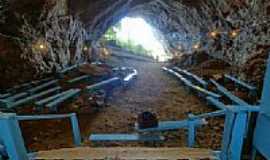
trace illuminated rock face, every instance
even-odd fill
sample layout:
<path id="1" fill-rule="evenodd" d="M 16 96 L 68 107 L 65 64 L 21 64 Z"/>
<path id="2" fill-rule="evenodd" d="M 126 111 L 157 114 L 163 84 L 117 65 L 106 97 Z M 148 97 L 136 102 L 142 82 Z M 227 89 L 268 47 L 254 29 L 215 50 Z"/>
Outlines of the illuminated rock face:
<path id="1" fill-rule="evenodd" d="M 236 64 L 243 63 L 249 54 L 256 51 L 257 45 L 269 45 L 269 26 L 270 24 L 269 19 L 270 1 L 255 0 L 182 0 L 180 1 L 172 0 L 94 0 L 90 1 L 86 0 L 70 0 L 70 9 L 72 14 L 79 15 L 85 23 L 90 34 L 90 38 L 94 40 L 98 39 L 106 30 L 109 27 L 125 16 L 140 16 L 145 19 L 163 35 L 160 38 L 164 39 L 164 42 L 167 48 L 174 52 L 179 52 L 179 48 L 184 49 L 189 52 L 194 44 L 201 43 L 201 47 L 214 57 L 223 59 L 231 63 Z M 218 33 L 217 37 L 213 38 L 207 33 L 214 31 Z"/>
<path id="2" fill-rule="evenodd" d="M 212 56 L 223 59 L 228 62 L 236 64 L 243 63 L 249 54 L 255 52 L 258 45 L 263 46 L 269 45 L 269 28 L 270 23 L 268 18 L 270 14 L 270 1 L 264 0 L 61 0 L 63 8 L 62 14 L 67 11 L 73 15 L 79 16 L 84 23 L 89 34 L 88 38 L 94 42 L 98 40 L 107 29 L 125 16 L 140 16 L 157 29 L 157 34 L 164 44 L 165 48 L 169 49 L 171 53 L 178 53 L 182 51 L 187 52 L 193 52 L 192 47 L 196 44 L 200 44 L 201 49 L 204 49 Z M 56 0 L 22 0 L 10 0 L 11 5 L 11 10 L 22 15 L 26 12 L 35 13 L 40 9 L 39 4 L 52 3 Z M 209 37 L 208 32 L 217 31 L 219 35 L 215 38 Z M 8 30 L 15 30 L 9 24 Z M 234 36 L 230 35 L 236 31 Z"/>
<path id="3" fill-rule="evenodd" d="M 167 49 L 172 53 L 178 53 L 182 52 L 187 53 L 196 50 L 203 50 L 210 55 L 235 65 L 240 65 L 249 59 L 249 54 L 255 54 L 262 49 L 266 50 L 270 45 L 270 24 L 269 20 L 270 12 L 270 0 L 61 0 L 62 3 L 63 9 L 59 13 L 68 13 L 78 16 L 83 22 L 89 34 L 88 39 L 92 41 L 92 46 L 94 46 L 96 41 L 103 35 L 108 28 L 117 22 L 122 18 L 126 16 L 138 16 L 142 17 L 150 24 L 157 29 L 156 33 L 162 41 Z M 38 15 L 42 9 L 42 4 L 60 0 L 9 0 L 10 4 L 10 13 L 15 13 L 19 15 L 23 15 L 27 13 L 32 16 Z M 0 24 L 0 32 L 14 35 L 18 35 L 18 27 L 21 26 L 21 22 L 17 20 L 13 14 L 12 17 L 0 17 L 0 21 L 4 22 L 5 26 Z M 13 61 L 9 61 L 3 51 L 0 55 L 0 59 L 7 61 L 5 65 L 0 66 L 0 70 L 7 70 L 5 66 L 12 66 Z M 7 11 L 5 6 L 4 10 L 0 10 L 0 13 Z M 211 32 L 215 32 L 215 34 L 208 34 Z"/>

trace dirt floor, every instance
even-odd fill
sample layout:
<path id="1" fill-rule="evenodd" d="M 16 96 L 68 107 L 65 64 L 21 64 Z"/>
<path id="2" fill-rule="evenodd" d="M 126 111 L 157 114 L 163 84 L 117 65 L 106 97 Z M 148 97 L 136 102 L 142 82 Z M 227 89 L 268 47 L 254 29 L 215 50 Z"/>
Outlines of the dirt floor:
<path id="1" fill-rule="evenodd" d="M 188 113 L 198 114 L 213 111 L 211 107 L 207 106 L 205 101 L 199 98 L 193 94 L 186 91 L 175 78 L 170 76 L 161 70 L 161 66 L 165 64 L 143 62 L 124 59 L 118 60 L 111 63 L 115 64 L 137 68 L 139 74 L 137 79 L 131 87 L 127 88 L 120 88 L 116 89 L 107 107 L 102 108 L 96 111 L 85 102 L 85 97 L 81 97 L 72 104 L 66 104 L 66 108 L 59 112 L 63 113 L 72 112 L 77 112 L 79 116 L 79 121 L 82 135 L 84 139 L 82 144 L 93 146 L 142 146 L 150 144 L 126 143 L 111 143 L 101 144 L 103 143 L 94 144 L 88 141 L 89 135 L 95 133 L 134 133 L 134 123 L 136 122 L 138 114 L 145 111 L 155 112 L 159 120 L 181 120 L 187 118 Z M 68 120 L 57 120 L 59 121 L 26 122 L 22 122 L 22 129 L 26 144 L 30 151 L 45 150 L 67 147 L 72 147 L 72 137 L 70 125 Z M 220 148 L 221 139 L 221 135 L 223 128 L 222 117 L 216 120 L 209 120 L 209 125 L 205 126 L 198 130 L 197 146 L 216 149 Z M 180 131 L 163 133 L 166 138 L 166 142 L 159 144 L 154 144 L 159 146 L 176 147 L 186 145 L 186 132 L 183 130 Z"/>

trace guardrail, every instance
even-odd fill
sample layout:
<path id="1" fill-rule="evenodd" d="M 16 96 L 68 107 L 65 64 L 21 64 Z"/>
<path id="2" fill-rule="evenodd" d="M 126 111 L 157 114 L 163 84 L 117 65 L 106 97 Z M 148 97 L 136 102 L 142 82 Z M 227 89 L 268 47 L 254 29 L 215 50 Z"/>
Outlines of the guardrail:
<path id="1" fill-rule="evenodd" d="M 256 92 L 257 89 L 255 89 L 257 88 L 239 79 L 237 79 L 237 78 L 227 74 L 224 75 L 224 76 L 226 80 L 229 80 L 235 83 L 237 85 L 235 86 L 240 86 L 247 89 L 248 90 L 252 92 Z"/>
<path id="2" fill-rule="evenodd" d="M 224 95 L 228 98 L 234 103 L 240 105 L 249 105 L 248 103 L 234 95 L 224 87 L 223 86 L 219 84 L 215 81 L 213 79 L 209 80 L 214 84 L 219 92 Z"/>
<path id="3" fill-rule="evenodd" d="M 15 160 L 27 160 L 29 159 L 29 155 L 33 155 L 32 154 L 28 154 L 25 147 L 24 142 L 19 125 L 19 121 L 29 121 L 44 120 L 61 119 L 70 118 L 71 123 L 72 127 L 73 139 L 75 146 L 79 146 L 81 143 L 81 138 L 79 126 L 77 117 L 75 113 L 70 114 L 52 115 L 40 115 L 32 116 L 34 115 L 28 116 L 18 116 L 15 114 L 8 114 L 0 113 L 0 129 L 1 127 L 0 137 L 2 149 L 3 154 L 7 154 L 10 159 Z"/>

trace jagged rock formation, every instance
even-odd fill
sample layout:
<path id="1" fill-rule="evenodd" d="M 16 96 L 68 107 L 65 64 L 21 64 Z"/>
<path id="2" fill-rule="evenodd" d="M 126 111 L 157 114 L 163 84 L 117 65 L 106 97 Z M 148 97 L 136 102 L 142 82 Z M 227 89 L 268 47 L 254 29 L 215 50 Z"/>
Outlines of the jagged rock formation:
<path id="1" fill-rule="evenodd" d="M 199 43 L 210 55 L 224 60 L 235 65 L 244 63 L 248 55 L 255 51 L 257 45 L 265 45 L 269 44 L 270 31 L 268 30 L 270 24 L 269 19 L 270 2 L 262 0 L 186 0 L 151 0 L 143 1 L 139 0 L 97 1 L 89 1 L 83 0 L 75 1 L 71 0 L 70 5 L 72 13 L 80 16 L 87 25 L 87 28 L 90 33 L 90 37 L 94 40 L 98 39 L 106 30 L 107 28 L 115 23 L 124 16 L 140 16 L 146 19 L 151 25 L 157 29 L 157 33 L 161 33 L 161 38 L 168 49 L 172 52 L 179 52 L 184 48 L 187 52 L 192 52 L 192 45 Z M 208 33 L 215 31 L 216 36 L 212 37 Z"/>
<path id="2" fill-rule="evenodd" d="M 100 37 L 105 33 L 108 28 L 116 23 L 122 18 L 126 16 L 138 16 L 142 17 L 155 28 L 156 35 L 163 43 L 168 52 L 174 54 L 191 53 L 197 50 L 206 52 L 209 56 L 220 59 L 234 66 L 240 66 L 245 63 L 249 56 L 257 52 L 258 46 L 267 46 L 270 42 L 270 24 L 269 20 L 270 10 L 270 1 L 262 0 L 61 0 L 59 13 L 64 14 L 70 14 L 78 18 L 82 21 L 87 32 L 87 44 L 95 48 Z M 6 19 L 6 25 L 0 25 L 0 33 L 4 32 L 13 35 L 20 36 L 19 28 L 22 23 L 15 15 L 19 17 L 24 14 L 38 17 L 43 7 L 44 3 L 54 3 L 56 0 L 22 0 L 8 0 L 9 7 L 1 7 L 0 13 L 4 12 L 8 9 L 7 19 L 1 15 L 1 19 Z M 1 0 L 0 2 L 6 2 L 6 0 Z"/>
<path id="3" fill-rule="evenodd" d="M 66 14 L 62 8 L 63 8 L 61 1 L 57 1 L 56 5 L 48 11 L 44 8 L 41 15 L 39 18 L 38 22 L 33 25 L 27 19 L 23 18 L 24 22 L 20 30 L 24 40 L 19 42 L 22 52 L 21 57 L 28 61 L 30 61 L 37 71 L 43 73 L 51 73 L 54 71 L 59 71 L 67 67 L 72 64 L 81 63 L 87 59 L 87 54 L 83 50 L 85 44 L 86 36 L 87 38 L 86 32 L 81 22 L 77 19 L 71 16 L 66 15 Z"/>

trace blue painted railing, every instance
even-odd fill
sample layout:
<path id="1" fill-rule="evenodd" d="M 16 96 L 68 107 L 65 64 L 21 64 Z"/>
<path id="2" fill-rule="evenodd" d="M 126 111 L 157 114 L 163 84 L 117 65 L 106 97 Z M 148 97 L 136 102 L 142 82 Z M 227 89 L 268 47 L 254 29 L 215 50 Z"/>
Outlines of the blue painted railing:
<path id="1" fill-rule="evenodd" d="M 270 116 L 270 82 L 270 56 L 267 61 L 267 68 L 265 73 L 264 82 L 261 100 L 260 107 L 261 107 L 261 111 L 259 115 L 258 114 L 257 123 L 255 129 L 255 131 L 253 141 L 253 151 L 252 160 L 255 160 L 256 158 L 256 153 L 258 152 L 266 158 L 264 159 L 270 159 L 270 140 L 269 136 Z M 269 52 L 268 56 L 270 54 Z"/>
<path id="2" fill-rule="evenodd" d="M 209 105 L 212 105 L 218 108 L 218 109 L 222 109 L 222 110 L 226 109 L 226 106 L 218 100 L 212 97 L 208 97 L 206 98 Z"/>
<path id="3" fill-rule="evenodd" d="M 226 74 L 224 76 L 226 81 L 227 80 L 234 82 L 236 85 L 236 87 L 239 87 L 247 89 L 250 93 L 251 96 L 256 96 L 257 94 L 257 88 L 251 85 L 236 78 L 230 75 Z"/>
<path id="4" fill-rule="evenodd" d="M 228 98 L 234 103 L 240 105 L 249 105 L 248 103 L 234 95 L 224 87 L 223 86 L 219 84 L 215 81 L 213 79 L 209 80 L 214 84 L 219 92 L 224 95 Z"/>
<path id="5" fill-rule="evenodd" d="M 4 147 L 4 151 L 3 152 L 8 154 L 9 159 L 16 160 L 27 160 L 29 159 L 29 155 L 33 155 L 32 154 L 28 154 L 25 147 L 24 142 L 19 125 L 19 121 L 26 121 L 31 120 L 29 121 L 38 120 L 44 120 L 59 119 L 70 118 L 71 123 L 72 125 L 73 139 L 75 146 L 79 146 L 81 143 L 81 138 L 79 126 L 78 121 L 76 114 L 72 113 L 73 114 L 52 115 L 24 116 L 18 116 L 15 114 L 8 114 L 0 113 L 0 129 L 1 127 L 0 138 L 1 142 Z"/>

